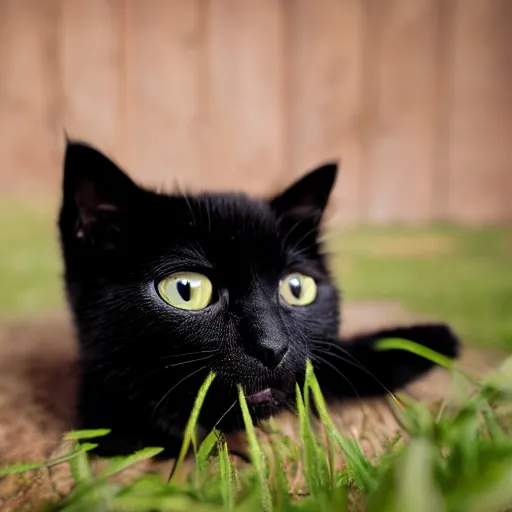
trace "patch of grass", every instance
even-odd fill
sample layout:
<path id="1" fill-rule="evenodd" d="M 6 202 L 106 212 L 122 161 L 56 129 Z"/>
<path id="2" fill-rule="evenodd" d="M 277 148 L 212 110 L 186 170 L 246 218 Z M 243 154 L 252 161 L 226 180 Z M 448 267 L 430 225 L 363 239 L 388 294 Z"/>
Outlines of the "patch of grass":
<path id="1" fill-rule="evenodd" d="M 491 228 L 479 229 L 443 226 L 424 228 L 360 228 L 347 230 L 326 236 L 332 256 L 333 269 L 347 300 L 386 299 L 398 301 L 412 311 L 449 322 L 464 338 L 465 342 L 476 345 L 500 347 L 512 351 L 512 243 L 512 228 Z"/>
<path id="2" fill-rule="evenodd" d="M 196 452 L 197 467 L 184 482 L 168 481 L 152 475 L 144 475 L 124 484 L 114 483 L 110 477 L 116 472 L 157 453 L 158 448 L 147 448 L 127 457 L 115 457 L 101 472 L 94 474 L 87 451 L 92 447 L 88 440 L 108 435 L 108 431 L 74 432 L 66 437 L 74 442 L 69 455 L 54 461 L 4 468 L 0 475 L 65 463 L 70 464 L 75 481 L 73 492 L 59 503 L 49 503 L 46 512 L 103 511 L 218 511 L 222 510 L 287 512 L 298 511 L 360 511 L 376 512 L 431 511 L 458 512 L 467 511 L 496 512 L 509 510 L 512 505 L 512 444 L 510 414 L 512 399 L 512 357 L 496 373 L 481 381 L 459 374 L 459 385 L 438 411 L 431 411 L 421 404 L 404 397 L 389 403 L 408 435 L 408 440 L 389 445 L 388 451 L 375 461 L 369 460 L 356 440 L 343 437 L 331 419 L 310 364 L 307 369 L 305 387 L 296 391 L 301 437 L 298 449 L 292 457 L 285 435 L 279 432 L 267 443 L 256 438 L 243 392 L 239 390 L 241 408 L 248 433 L 252 463 L 237 470 L 230 459 L 226 442 L 218 431 L 214 443 L 209 435 Z M 307 486 L 298 494 L 294 490 L 284 467 L 290 464 L 289 457 L 296 458 Z M 195 445 L 193 431 L 197 417 L 197 409 L 191 416 L 184 445 Z M 382 345 L 381 349 L 396 347 L 418 351 L 402 341 L 394 340 Z M 196 401 L 198 408 L 207 395 L 208 387 L 214 377 L 210 375 Z M 342 452 L 343 464 L 335 466 L 335 452 Z M 319 421 L 312 422 L 312 404 L 319 415 Z M 217 456 L 211 455 L 217 446 Z"/>
<path id="3" fill-rule="evenodd" d="M 1 199 L 0 204 L 0 316 L 27 315 L 58 306 L 62 303 L 62 297 L 60 280 L 61 266 L 59 259 L 56 223 L 56 213 L 45 205 L 32 205 L 11 200 Z"/>

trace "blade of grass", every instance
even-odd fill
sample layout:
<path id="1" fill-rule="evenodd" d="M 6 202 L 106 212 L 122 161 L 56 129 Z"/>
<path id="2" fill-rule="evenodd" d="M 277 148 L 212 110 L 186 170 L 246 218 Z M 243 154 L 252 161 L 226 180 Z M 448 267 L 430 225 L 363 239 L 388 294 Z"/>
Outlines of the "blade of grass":
<path id="1" fill-rule="evenodd" d="M 157 447 L 149 447 L 137 451 L 129 456 L 111 458 L 109 466 L 102 472 L 101 476 L 106 478 L 123 471 L 129 467 L 137 463 L 151 458 L 162 452 L 165 448 Z"/>
<path id="2" fill-rule="evenodd" d="M 299 420 L 300 435 L 301 443 L 303 448 L 304 474 L 311 494 L 320 502 L 319 507 L 324 509 L 326 495 L 329 488 L 330 478 L 327 458 L 326 453 L 324 448 L 319 446 L 310 422 L 310 413 L 303 399 L 302 394 L 298 385 L 296 385 L 296 402 Z"/>
<path id="3" fill-rule="evenodd" d="M 92 439 L 98 437 L 102 437 L 107 435 L 112 431 L 109 429 L 96 429 L 92 430 L 76 430 L 68 432 L 64 434 L 64 439 L 67 440 L 80 441 L 86 439 Z"/>
<path id="4" fill-rule="evenodd" d="M 379 479 L 378 485 L 368 498 L 366 511 L 371 512 L 403 512 L 407 511 L 422 512 L 443 512 L 445 508 L 443 498 L 435 480 L 435 446 L 426 439 L 422 438 L 415 438 L 410 444 L 391 465 L 385 468 Z"/>
<path id="5" fill-rule="evenodd" d="M 219 459 L 220 479 L 221 491 L 224 507 L 229 510 L 233 510 L 234 505 L 233 470 L 233 468 L 229 456 L 227 444 L 225 441 L 219 441 Z"/>
<path id="6" fill-rule="evenodd" d="M 210 455 L 217 443 L 222 437 L 222 433 L 214 428 L 203 440 L 197 451 L 196 456 L 196 463 L 199 469 L 203 470 Z"/>
<path id="7" fill-rule="evenodd" d="M 98 446 L 97 444 L 88 443 L 84 443 L 69 453 L 65 455 L 48 461 L 31 463 L 18 464 L 0 468 L 0 477 L 6 476 L 6 475 L 23 473 L 31 470 L 50 467 L 64 463 L 69 461 L 81 453 L 92 450 Z"/>
<path id="8" fill-rule="evenodd" d="M 171 480 L 173 475 L 175 474 L 183 462 L 188 451 L 193 438 L 195 439 L 197 423 L 202 406 L 206 397 L 207 392 L 211 385 L 215 377 L 215 373 L 210 373 L 201 386 L 196 397 L 190 416 L 185 429 L 183 442 L 181 448 L 178 458 L 172 470 L 169 480 Z"/>
<path id="9" fill-rule="evenodd" d="M 217 506 L 199 502 L 184 494 L 179 495 L 157 496 L 134 496 L 127 494 L 128 495 L 118 496 L 114 499 L 115 508 L 108 510 L 117 510 L 127 512 L 146 512 L 150 511 L 167 512 L 190 512 L 193 510 L 197 512 L 217 512 L 220 510 Z M 92 512 L 90 510 L 83 512 Z"/>
<path id="10" fill-rule="evenodd" d="M 443 355 L 425 346 L 412 341 L 400 338 L 389 338 L 377 341 L 374 345 L 374 349 L 377 351 L 396 350 L 404 350 L 429 360 L 435 364 L 450 371 L 456 371 L 462 374 L 467 379 L 474 384 L 481 385 L 476 378 L 458 364 L 458 361 Z"/>
<path id="11" fill-rule="evenodd" d="M 276 442 L 275 438 L 270 438 L 270 444 L 274 460 L 274 469 L 273 473 L 275 484 L 272 489 L 273 497 L 274 497 L 273 502 L 275 505 L 275 510 L 280 511 L 287 510 L 290 506 L 289 484 L 285 474 L 284 465 L 284 461 L 281 455 L 281 450 L 282 448 L 281 443 Z"/>
<path id="12" fill-rule="evenodd" d="M 80 483 L 85 481 L 89 481 L 92 477 L 92 472 L 90 467 L 88 454 L 85 452 L 77 454 L 77 456 L 71 459 L 69 462 L 70 469 L 75 482 Z"/>
<path id="13" fill-rule="evenodd" d="M 379 351 L 392 350 L 405 350 L 430 360 L 434 363 L 449 370 L 453 369 L 454 364 L 453 360 L 423 345 L 405 339 L 397 338 L 390 338 L 377 341 L 374 346 L 375 350 Z"/>
<path id="14" fill-rule="evenodd" d="M 462 479 L 458 473 L 453 483 L 445 492 L 449 510 L 469 510 L 477 512 L 497 512 L 509 510 L 512 505 L 512 453 L 510 445 L 504 446 L 494 443 L 480 446 L 478 458 L 480 462 L 478 471 Z"/>
<path id="15" fill-rule="evenodd" d="M 487 428 L 489 435 L 492 439 L 497 441 L 501 441 L 506 440 L 507 436 L 500 424 L 498 418 L 490 406 L 487 403 L 487 406 L 482 412 Z"/>
<path id="16" fill-rule="evenodd" d="M 398 394 L 400 402 L 397 403 L 393 397 L 388 397 L 388 404 L 390 409 L 399 425 L 411 436 L 419 437 L 423 436 L 427 437 L 431 437 L 437 421 L 436 417 L 432 415 L 432 413 L 425 404 L 412 400 L 404 394 Z"/>
<path id="17" fill-rule="evenodd" d="M 375 468 L 371 462 L 367 459 L 357 441 L 344 438 L 335 425 L 333 421 L 328 413 L 326 403 L 321 392 L 320 387 L 314 373 L 313 366 L 308 360 L 306 370 L 306 384 L 311 390 L 313 396 L 314 402 L 321 420 L 342 450 L 345 456 L 348 469 L 357 486 L 363 490 L 370 490 L 374 488 L 376 484 L 375 473 Z"/>
<path id="18" fill-rule="evenodd" d="M 110 505 L 121 489 L 120 485 L 108 482 L 101 478 L 93 479 L 81 485 L 76 486 L 73 492 L 60 504 L 58 504 L 56 510 L 60 512 L 89 512 L 91 511 L 100 512 L 112 510 Z"/>
<path id="19" fill-rule="evenodd" d="M 239 384 L 238 389 L 239 400 L 247 436 L 251 460 L 256 470 L 259 481 L 262 505 L 263 509 L 267 512 L 272 511 L 272 500 L 266 474 L 265 461 L 263 452 L 258 442 L 254 427 L 248 407 L 243 389 Z"/>
<path id="20" fill-rule="evenodd" d="M 409 510 L 417 512 L 443 512 L 445 508 L 442 497 L 434 479 L 434 447 L 424 438 L 412 440 L 397 468 L 398 472 L 397 479 L 399 483 L 396 494 L 396 498 L 395 505 L 393 509 L 394 512 L 401 512 Z"/>

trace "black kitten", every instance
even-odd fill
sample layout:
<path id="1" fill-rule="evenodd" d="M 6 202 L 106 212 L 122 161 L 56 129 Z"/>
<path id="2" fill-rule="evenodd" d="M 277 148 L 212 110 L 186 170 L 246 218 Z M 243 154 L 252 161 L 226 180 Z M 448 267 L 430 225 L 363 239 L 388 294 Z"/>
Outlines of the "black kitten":
<path id="1" fill-rule="evenodd" d="M 265 418 L 293 404 L 295 383 L 303 378 L 307 358 L 312 360 L 325 395 L 333 399 L 378 395 L 403 386 L 432 368 L 431 362 L 403 351 L 374 352 L 374 340 L 395 335 L 412 340 L 454 358 L 458 355 L 458 341 L 445 325 L 422 325 L 379 332 L 339 343 L 339 297 L 318 242 L 320 222 L 337 174 L 337 164 L 331 163 L 320 167 L 271 200 L 257 200 L 238 194 L 166 195 L 138 187 L 113 162 L 86 144 L 67 142 L 60 226 L 67 294 L 78 332 L 82 370 L 77 428 L 111 428 L 113 432 L 101 440 L 97 453 L 104 455 L 124 454 L 145 446 L 165 446 L 168 457 L 176 455 L 197 390 L 211 370 L 217 374 L 199 418 L 205 430 L 217 426 L 227 433 L 242 427 L 236 384 L 243 385 L 255 420 Z"/>

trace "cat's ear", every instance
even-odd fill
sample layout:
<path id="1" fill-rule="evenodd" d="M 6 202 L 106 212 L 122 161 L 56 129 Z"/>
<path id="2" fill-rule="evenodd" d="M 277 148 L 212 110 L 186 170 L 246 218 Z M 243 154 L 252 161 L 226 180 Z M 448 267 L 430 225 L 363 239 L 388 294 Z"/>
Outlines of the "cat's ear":
<path id="1" fill-rule="evenodd" d="M 63 207 L 73 218 L 77 238 L 84 238 L 87 233 L 94 231 L 99 232 L 96 226 L 110 220 L 119 213 L 131 206 L 141 190 L 115 163 L 96 149 L 84 143 L 67 139 L 66 151 L 64 161 L 63 200 Z"/>
<path id="2" fill-rule="evenodd" d="M 281 193 L 273 198 L 270 203 L 278 217 L 308 218 L 318 223 L 321 219 L 328 202 L 333 187 L 337 176 L 339 166 L 338 162 L 328 162 L 308 173 Z"/>
<path id="3" fill-rule="evenodd" d="M 103 211 L 117 211 L 134 198 L 139 189 L 129 177 L 111 160 L 95 148 L 84 143 L 67 140 L 66 150 L 64 162 L 64 182 L 63 187 L 64 199 L 75 203 L 82 220 L 86 223 L 97 217 Z"/>

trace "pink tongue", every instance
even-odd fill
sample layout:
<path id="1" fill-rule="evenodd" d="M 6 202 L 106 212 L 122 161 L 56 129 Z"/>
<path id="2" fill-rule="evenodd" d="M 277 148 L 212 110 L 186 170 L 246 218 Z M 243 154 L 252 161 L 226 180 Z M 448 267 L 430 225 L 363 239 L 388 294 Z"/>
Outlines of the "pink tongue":
<path id="1" fill-rule="evenodd" d="M 272 389 L 268 388 L 264 390 L 255 394 L 249 396 L 248 399 L 249 403 L 254 404 L 259 404 L 270 401 L 271 399 L 271 390 Z"/>

